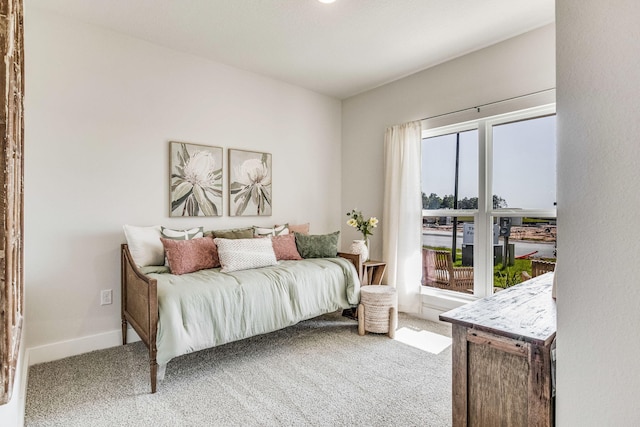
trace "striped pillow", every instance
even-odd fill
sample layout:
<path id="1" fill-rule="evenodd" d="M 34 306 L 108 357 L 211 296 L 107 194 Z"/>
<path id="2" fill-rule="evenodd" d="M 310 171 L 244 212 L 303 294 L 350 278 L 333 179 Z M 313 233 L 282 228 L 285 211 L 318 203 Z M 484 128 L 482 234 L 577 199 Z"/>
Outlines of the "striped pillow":
<path id="1" fill-rule="evenodd" d="M 269 228 L 253 226 L 254 237 L 263 237 L 283 235 L 289 235 L 289 229 L 287 224 L 285 224 Z"/>
<path id="2" fill-rule="evenodd" d="M 163 238 L 174 240 L 189 240 L 195 238 L 199 238 L 204 237 L 203 227 L 197 227 L 189 229 L 181 230 L 175 230 L 164 227 L 161 227 L 161 233 Z"/>

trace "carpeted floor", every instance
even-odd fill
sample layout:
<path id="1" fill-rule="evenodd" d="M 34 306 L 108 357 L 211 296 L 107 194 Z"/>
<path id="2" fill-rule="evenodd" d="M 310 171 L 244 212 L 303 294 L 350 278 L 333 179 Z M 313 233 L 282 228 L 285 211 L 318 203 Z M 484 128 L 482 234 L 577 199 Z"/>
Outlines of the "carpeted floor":
<path id="1" fill-rule="evenodd" d="M 165 379 L 159 383 L 157 394 L 149 394 L 148 354 L 145 345 L 138 342 L 30 367 L 26 399 L 25 426 L 306 426 L 451 426 L 451 363 L 450 326 L 400 314 L 396 341 L 377 333 L 358 336 L 356 322 L 333 313 L 279 331 L 173 359 L 167 366 Z M 421 349 L 400 341 L 413 340 Z"/>

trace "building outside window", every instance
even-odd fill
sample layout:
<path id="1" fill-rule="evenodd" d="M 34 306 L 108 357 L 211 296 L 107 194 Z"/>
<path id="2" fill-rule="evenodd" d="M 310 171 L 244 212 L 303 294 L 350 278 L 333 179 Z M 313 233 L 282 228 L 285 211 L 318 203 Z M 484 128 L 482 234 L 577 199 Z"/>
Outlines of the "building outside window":
<path id="1" fill-rule="evenodd" d="M 423 285 L 434 290 L 482 297 L 525 280 L 545 268 L 553 267 L 556 257 L 556 127 L 555 106 L 545 106 L 434 129 L 423 131 L 422 152 L 422 205 Z"/>

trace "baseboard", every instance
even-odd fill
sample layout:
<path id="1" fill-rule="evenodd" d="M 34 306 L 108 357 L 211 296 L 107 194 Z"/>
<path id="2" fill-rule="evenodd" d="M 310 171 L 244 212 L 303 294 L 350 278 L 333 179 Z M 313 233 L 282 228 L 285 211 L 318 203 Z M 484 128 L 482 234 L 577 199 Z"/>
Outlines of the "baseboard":
<path id="1" fill-rule="evenodd" d="M 420 317 L 428 320 L 440 322 L 439 315 L 443 313 L 473 301 L 477 298 L 469 295 L 456 295 L 453 293 L 443 293 L 429 289 L 425 289 L 425 286 L 421 291 L 421 298 Z"/>
<path id="2" fill-rule="evenodd" d="M 122 345 L 122 334 L 120 329 L 103 333 L 44 345 L 28 348 L 28 366 L 36 364 L 48 362 L 89 352 Z M 127 343 L 139 341 L 140 339 L 136 332 L 130 327 L 127 331 Z"/>

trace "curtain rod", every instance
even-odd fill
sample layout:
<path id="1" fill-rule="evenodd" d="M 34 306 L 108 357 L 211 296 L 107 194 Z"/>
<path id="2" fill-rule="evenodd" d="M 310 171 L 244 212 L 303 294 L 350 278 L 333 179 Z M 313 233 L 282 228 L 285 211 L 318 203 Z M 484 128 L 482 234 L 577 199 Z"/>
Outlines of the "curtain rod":
<path id="1" fill-rule="evenodd" d="M 546 89 L 537 91 L 522 95 L 512 97 L 501 100 L 491 102 L 472 107 L 470 107 L 450 112 L 419 119 L 421 121 L 438 118 L 445 116 L 459 113 L 472 110 L 476 110 L 480 113 L 480 109 L 489 106 L 509 101 L 527 97 L 551 91 L 557 89 L 554 87 Z"/>

